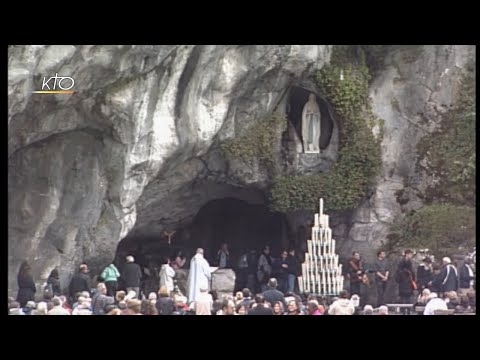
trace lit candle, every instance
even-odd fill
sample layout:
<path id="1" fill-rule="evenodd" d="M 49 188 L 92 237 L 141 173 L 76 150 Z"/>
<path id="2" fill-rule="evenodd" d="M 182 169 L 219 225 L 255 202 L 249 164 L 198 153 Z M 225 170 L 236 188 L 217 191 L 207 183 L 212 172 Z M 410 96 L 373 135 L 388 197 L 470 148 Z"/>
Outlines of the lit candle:
<path id="1" fill-rule="evenodd" d="M 308 248 L 308 252 L 311 254 L 313 253 L 312 248 L 312 241 L 310 240 L 307 241 Z"/>
<path id="2" fill-rule="evenodd" d="M 317 213 L 315 213 L 314 218 L 314 226 L 317 227 L 319 226 L 319 214 Z"/>
<path id="3" fill-rule="evenodd" d="M 327 215 L 325 215 L 325 226 L 328 230 L 329 226 L 329 216 Z"/>
<path id="4" fill-rule="evenodd" d="M 336 243 L 334 239 L 332 239 L 332 255 L 336 254 L 335 253 L 335 243 Z"/>
<path id="5" fill-rule="evenodd" d="M 303 278 L 301 275 L 299 278 L 298 276 L 298 281 L 300 293 L 301 293 L 305 292 L 303 290 Z"/>
<path id="6" fill-rule="evenodd" d="M 324 214 L 323 213 L 323 198 L 320 198 L 320 215 Z"/>

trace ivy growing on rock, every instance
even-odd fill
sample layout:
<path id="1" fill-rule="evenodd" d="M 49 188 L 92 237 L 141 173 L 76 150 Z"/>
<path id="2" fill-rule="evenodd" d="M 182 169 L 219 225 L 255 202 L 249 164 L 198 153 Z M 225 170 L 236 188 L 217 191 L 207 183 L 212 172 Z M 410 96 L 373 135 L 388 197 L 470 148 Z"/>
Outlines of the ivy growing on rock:
<path id="1" fill-rule="evenodd" d="M 275 178 L 271 193 L 271 206 L 273 210 L 284 212 L 303 209 L 315 211 L 319 197 L 325 198 L 330 210 L 341 210 L 354 208 L 366 194 L 368 186 L 378 172 L 381 164 L 381 152 L 380 143 L 383 136 L 382 126 L 377 139 L 373 134 L 372 130 L 376 123 L 382 123 L 376 119 L 371 109 L 368 96 L 368 83 L 371 78 L 363 50 L 356 47 L 340 46 L 334 48 L 331 64 L 324 67 L 319 71 L 316 77 L 317 83 L 332 104 L 338 116 L 340 129 L 340 149 L 337 163 L 328 172 L 311 176 L 281 176 Z"/>
<path id="2" fill-rule="evenodd" d="M 423 207 L 416 211 L 412 212 L 392 226 L 392 232 L 388 237 L 389 241 L 386 245 L 389 251 L 393 249 L 418 248 L 428 248 L 430 252 L 438 256 L 451 255 L 459 251 L 461 247 L 468 249 L 475 246 L 475 209 L 470 207 L 447 204 L 432 204 Z"/>
<path id="3" fill-rule="evenodd" d="M 439 130 L 422 138 L 417 147 L 419 154 L 419 166 L 425 170 L 427 174 L 438 179 L 436 185 L 429 187 L 426 192 L 426 202 L 445 201 L 459 205 L 466 204 L 471 206 L 475 204 L 476 180 L 476 155 L 475 136 L 476 130 L 475 89 L 475 76 L 473 67 L 469 67 L 464 74 L 454 107 L 442 116 Z"/>
<path id="4" fill-rule="evenodd" d="M 286 129 L 287 121 L 284 116 L 278 113 L 274 113 L 268 115 L 248 128 L 241 136 L 224 141 L 220 146 L 223 152 L 229 157 L 234 157 L 246 162 L 250 162 L 257 158 L 263 164 L 269 167 L 273 166 L 275 162 L 275 156 L 276 146 L 280 140 L 280 135 Z"/>

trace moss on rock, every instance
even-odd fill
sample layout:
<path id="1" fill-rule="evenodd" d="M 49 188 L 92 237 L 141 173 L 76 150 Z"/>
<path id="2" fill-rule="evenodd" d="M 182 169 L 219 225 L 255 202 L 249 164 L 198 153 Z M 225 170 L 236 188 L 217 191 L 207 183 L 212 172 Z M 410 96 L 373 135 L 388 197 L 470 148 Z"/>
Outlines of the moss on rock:
<path id="1" fill-rule="evenodd" d="M 473 206 L 475 202 L 476 180 L 475 172 L 476 150 L 475 142 L 476 124 L 475 95 L 475 78 L 474 71 L 470 68 L 464 74 L 455 104 L 452 109 L 442 116 L 440 126 L 438 130 L 424 137 L 417 145 L 419 156 L 418 166 L 424 169 L 428 175 L 438 179 L 437 183 L 427 189 L 426 194 L 427 202 L 446 201 L 459 205 L 466 204 Z"/>
<path id="2" fill-rule="evenodd" d="M 287 121 L 285 117 L 278 113 L 274 113 L 268 115 L 248 128 L 241 136 L 225 141 L 219 146 L 227 157 L 234 157 L 246 162 L 250 162 L 257 159 L 266 166 L 273 166 L 275 162 L 275 157 L 276 145 L 280 140 L 279 134 L 286 130 Z"/>
<path id="3" fill-rule="evenodd" d="M 475 246 L 475 209 L 471 207 L 461 206 L 457 206 L 449 204 L 434 204 L 425 206 L 416 211 L 414 211 L 398 222 L 393 225 L 387 246 L 389 250 L 400 248 L 428 248 L 434 254 L 438 256 L 449 255 L 458 251 L 460 247 L 469 248 Z"/>
<path id="4" fill-rule="evenodd" d="M 383 137 L 382 126 L 380 126 L 380 134 L 376 139 L 371 130 L 379 120 L 375 118 L 370 106 L 368 95 L 369 70 L 365 62 L 365 56 L 358 56 L 358 48 L 340 46 L 332 55 L 332 64 L 326 66 L 319 71 L 316 77 L 317 83 L 333 106 L 338 115 L 340 130 L 340 147 L 338 161 L 329 172 L 311 176 L 281 176 L 275 178 L 271 193 L 271 208 L 276 211 L 315 210 L 319 197 L 324 197 L 331 210 L 341 210 L 354 208 L 366 194 L 369 184 L 378 172 L 381 164 L 381 153 L 380 142 Z"/>

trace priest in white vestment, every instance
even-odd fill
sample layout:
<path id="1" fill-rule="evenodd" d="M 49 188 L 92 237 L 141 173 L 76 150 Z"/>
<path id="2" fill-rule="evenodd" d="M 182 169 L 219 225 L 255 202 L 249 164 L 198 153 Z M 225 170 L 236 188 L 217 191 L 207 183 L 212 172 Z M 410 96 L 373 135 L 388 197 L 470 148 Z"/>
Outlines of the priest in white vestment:
<path id="1" fill-rule="evenodd" d="M 195 256 L 191 259 L 188 280 L 188 295 L 189 303 L 195 302 L 200 293 L 200 289 L 204 288 L 209 289 L 210 285 L 211 274 L 210 267 L 207 261 L 203 255 L 203 249 L 198 248 Z"/>

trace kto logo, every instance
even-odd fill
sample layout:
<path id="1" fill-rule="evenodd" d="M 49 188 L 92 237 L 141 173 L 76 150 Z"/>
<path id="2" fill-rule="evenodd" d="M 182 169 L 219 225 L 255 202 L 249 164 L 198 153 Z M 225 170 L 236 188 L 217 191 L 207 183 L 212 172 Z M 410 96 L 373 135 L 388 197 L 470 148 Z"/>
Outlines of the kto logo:
<path id="1" fill-rule="evenodd" d="M 72 89 L 74 85 L 75 81 L 72 77 L 66 77 L 58 76 L 58 72 L 55 75 L 49 78 L 45 77 L 43 79 L 42 86 L 41 90 L 37 91 L 33 91 L 33 93 L 46 94 L 73 94 L 74 92 Z"/>

